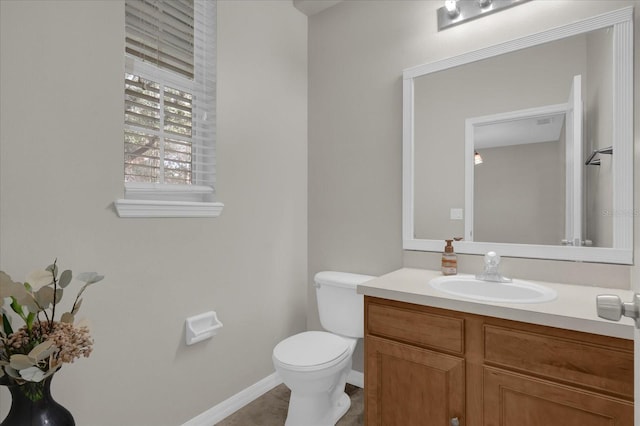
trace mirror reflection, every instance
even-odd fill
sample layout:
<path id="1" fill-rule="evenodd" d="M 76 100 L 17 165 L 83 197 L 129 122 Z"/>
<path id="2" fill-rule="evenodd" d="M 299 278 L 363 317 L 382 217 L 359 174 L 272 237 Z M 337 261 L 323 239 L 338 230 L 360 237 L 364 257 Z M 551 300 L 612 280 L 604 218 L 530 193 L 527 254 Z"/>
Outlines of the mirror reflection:
<path id="1" fill-rule="evenodd" d="M 576 146 L 587 151 L 612 143 L 611 125 L 601 131 L 601 123 L 611 123 L 611 97 L 612 43 L 610 27 L 416 78 L 415 83 L 415 152 L 416 170 L 415 237 L 441 239 L 464 235 L 465 240 L 513 243 L 559 245 L 577 240 L 593 241 L 596 237 L 572 233 L 566 229 L 565 195 L 571 196 L 564 178 L 567 172 L 564 144 L 564 119 L 554 121 L 561 127 L 548 125 L 525 126 L 526 117 L 513 121 L 508 115 L 520 110 L 540 108 L 546 105 L 567 105 L 574 76 L 587 76 L 577 88 L 583 93 L 584 118 L 591 126 Z M 464 152 L 465 123 L 473 117 L 502 114 L 506 118 L 487 123 L 479 123 L 472 129 L 474 142 L 480 151 L 493 148 L 484 154 L 494 159 L 468 170 L 479 174 L 477 180 L 465 180 L 465 162 L 473 161 Z M 465 220 L 451 221 L 450 208 L 473 209 L 473 220 L 465 233 Z M 599 188 L 604 197 L 612 192 L 611 179 L 601 176 L 610 186 Z M 474 205 L 465 206 L 465 190 L 474 193 Z M 429 183 L 438 181 L 446 182 L 447 192 Z M 556 132 L 556 143 L 543 134 L 544 130 Z M 545 118 L 532 116 L 530 123 L 545 122 Z M 588 188 L 576 181 L 581 193 L 588 193 Z M 611 246 L 611 239 L 601 241 Z M 588 184 L 598 184 L 593 178 Z"/>
<path id="2" fill-rule="evenodd" d="M 474 181 L 467 184 L 473 191 L 473 220 L 466 223 L 465 236 L 467 240 L 508 243 L 543 244 L 551 245 L 558 244 L 567 237 L 565 231 L 566 199 L 565 177 L 566 161 L 565 124 L 566 112 L 562 106 L 554 111 L 537 113 L 525 111 L 515 117 L 502 114 L 469 120 L 470 139 L 473 151 L 473 167 L 466 167 Z M 481 159 L 481 163 L 475 160 L 477 154 Z M 472 219 L 469 213 L 467 219 Z"/>
<path id="3" fill-rule="evenodd" d="M 407 69 L 403 72 L 403 247 L 408 250 L 441 251 L 445 238 L 462 237 L 455 245 L 457 253 L 482 254 L 492 250 L 506 256 L 631 264 L 633 260 L 633 7 L 628 7 L 457 56 Z"/>

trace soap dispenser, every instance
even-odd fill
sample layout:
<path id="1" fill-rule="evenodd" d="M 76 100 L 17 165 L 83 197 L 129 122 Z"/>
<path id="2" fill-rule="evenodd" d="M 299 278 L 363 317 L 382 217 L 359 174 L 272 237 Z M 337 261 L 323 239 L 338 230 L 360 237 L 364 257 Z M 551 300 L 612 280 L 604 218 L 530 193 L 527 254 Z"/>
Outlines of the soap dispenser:
<path id="1" fill-rule="evenodd" d="M 445 240 L 446 244 L 442 257 L 442 271 L 443 275 L 457 275 L 457 256 L 452 245 L 453 239 Z"/>

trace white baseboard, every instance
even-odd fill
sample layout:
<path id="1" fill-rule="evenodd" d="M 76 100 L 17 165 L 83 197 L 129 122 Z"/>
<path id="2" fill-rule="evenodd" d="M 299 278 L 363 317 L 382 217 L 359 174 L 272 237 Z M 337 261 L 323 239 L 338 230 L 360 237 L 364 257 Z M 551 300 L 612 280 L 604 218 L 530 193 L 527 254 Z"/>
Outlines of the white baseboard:
<path id="1" fill-rule="evenodd" d="M 272 389 L 282 383 L 280 376 L 275 372 L 270 375 L 204 412 L 183 424 L 182 426 L 212 426 L 219 422 Z M 364 387 L 364 373 L 352 369 L 347 378 L 347 383 L 362 388 Z"/>
<path id="2" fill-rule="evenodd" d="M 363 372 L 360 372 L 355 370 L 351 370 L 351 371 L 347 377 L 347 383 L 356 386 L 360 388 L 364 388 L 364 376 Z"/>
<path id="3" fill-rule="evenodd" d="M 181 426 L 210 426 L 214 425 L 275 387 L 282 383 L 280 376 L 275 372 L 261 380 L 213 407 L 185 423 Z"/>

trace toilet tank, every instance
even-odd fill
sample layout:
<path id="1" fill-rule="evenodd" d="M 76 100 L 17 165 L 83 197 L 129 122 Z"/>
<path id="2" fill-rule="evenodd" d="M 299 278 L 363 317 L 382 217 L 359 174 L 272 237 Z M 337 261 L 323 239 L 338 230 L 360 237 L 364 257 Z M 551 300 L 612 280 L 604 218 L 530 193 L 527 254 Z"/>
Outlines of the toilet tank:
<path id="1" fill-rule="evenodd" d="M 314 277 L 320 321 L 323 328 L 329 332 L 348 337 L 360 338 L 364 337 L 364 310 L 363 295 L 356 293 L 356 286 L 376 277 L 373 276 L 331 271 L 318 272 Z"/>

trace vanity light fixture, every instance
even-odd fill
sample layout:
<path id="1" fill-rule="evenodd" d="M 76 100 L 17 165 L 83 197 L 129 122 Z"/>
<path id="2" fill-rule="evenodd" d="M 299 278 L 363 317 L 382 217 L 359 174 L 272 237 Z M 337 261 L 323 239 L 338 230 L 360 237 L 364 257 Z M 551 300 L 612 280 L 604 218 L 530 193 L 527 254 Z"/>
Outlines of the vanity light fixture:
<path id="1" fill-rule="evenodd" d="M 474 165 L 478 165 L 483 163 L 483 160 L 480 154 L 476 151 L 475 150 L 474 157 Z"/>
<path id="2" fill-rule="evenodd" d="M 444 6 L 437 10 L 438 31 L 483 16 L 523 3 L 530 0 L 446 0 Z"/>

